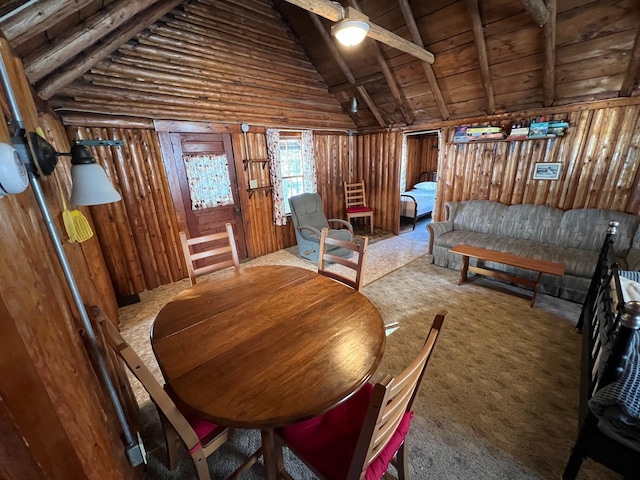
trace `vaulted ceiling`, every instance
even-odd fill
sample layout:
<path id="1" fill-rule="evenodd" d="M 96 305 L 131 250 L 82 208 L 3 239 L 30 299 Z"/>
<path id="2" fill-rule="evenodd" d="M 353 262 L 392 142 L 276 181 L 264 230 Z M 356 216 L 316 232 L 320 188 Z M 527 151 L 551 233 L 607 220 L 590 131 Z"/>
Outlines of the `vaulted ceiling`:
<path id="1" fill-rule="evenodd" d="M 248 117 L 258 124 L 328 127 L 351 129 L 414 125 L 598 100 L 640 96 L 640 2 L 636 0 L 411 0 L 342 0 L 341 5 L 359 10 L 384 32 L 393 33 L 414 44 L 402 51 L 370 38 L 357 47 L 341 47 L 329 33 L 332 21 L 308 11 L 325 7 L 335 12 L 335 4 L 326 0 L 29 0 L 12 0 L 0 7 L 0 29 L 19 55 L 36 93 L 64 116 L 80 112 L 144 116 L 169 119 L 204 119 L 235 123 Z M 426 50 L 436 57 L 432 64 L 414 53 Z M 357 112 L 351 112 L 354 96 L 358 105 Z"/>

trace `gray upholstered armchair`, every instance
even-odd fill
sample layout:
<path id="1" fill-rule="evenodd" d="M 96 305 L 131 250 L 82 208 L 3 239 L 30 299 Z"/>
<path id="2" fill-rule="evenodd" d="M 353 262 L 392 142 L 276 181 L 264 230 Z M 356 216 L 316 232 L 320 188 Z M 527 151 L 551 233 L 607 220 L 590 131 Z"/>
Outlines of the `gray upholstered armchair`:
<path id="1" fill-rule="evenodd" d="M 296 196 L 290 197 L 289 201 L 292 219 L 295 230 L 299 253 L 303 257 L 313 261 L 318 261 L 318 254 L 321 231 L 324 227 L 329 228 L 329 236 L 337 239 L 351 241 L 353 240 L 353 230 L 351 224 L 341 219 L 327 219 L 323 211 L 322 199 L 318 193 L 311 194 L 306 193 Z M 349 257 L 354 253 L 350 250 L 340 248 L 336 248 L 330 253 L 344 257 Z M 346 227 L 346 229 L 331 229 L 328 222 L 333 222 L 338 223 Z"/>

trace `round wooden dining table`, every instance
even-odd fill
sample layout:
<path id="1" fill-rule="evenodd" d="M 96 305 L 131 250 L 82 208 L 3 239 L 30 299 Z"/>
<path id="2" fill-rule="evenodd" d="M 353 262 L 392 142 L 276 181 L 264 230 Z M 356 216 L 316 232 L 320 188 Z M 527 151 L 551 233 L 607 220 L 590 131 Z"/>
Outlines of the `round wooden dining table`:
<path id="1" fill-rule="evenodd" d="M 366 383 L 379 365 L 385 349 L 384 323 L 375 306 L 361 293 L 313 271 L 297 267 L 273 265 L 225 270 L 183 291 L 162 308 L 154 322 L 151 334 L 152 347 L 170 392 L 175 400 L 204 418 L 224 426 L 261 430 L 264 462 L 268 480 L 279 478 L 283 466 L 281 447 L 276 445 L 273 429 L 317 416 L 345 400 Z"/>

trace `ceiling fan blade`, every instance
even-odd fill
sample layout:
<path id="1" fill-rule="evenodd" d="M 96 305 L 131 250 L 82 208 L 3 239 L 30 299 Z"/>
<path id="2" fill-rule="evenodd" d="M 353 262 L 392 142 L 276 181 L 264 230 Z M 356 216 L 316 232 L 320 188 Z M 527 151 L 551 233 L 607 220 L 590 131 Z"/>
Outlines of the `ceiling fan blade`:
<path id="1" fill-rule="evenodd" d="M 391 47 L 409 54 L 425 62 L 432 64 L 435 59 L 432 53 L 406 39 L 391 32 L 371 22 L 367 16 L 351 7 L 347 7 L 347 14 L 345 15 L 345 9 L 340 5 L 329 0 L 286 0 L 287 2 L 334 22 L 337 22 L 346 18 L 362 20 L 366 21 L 371 27 L 367 36 Z"/>

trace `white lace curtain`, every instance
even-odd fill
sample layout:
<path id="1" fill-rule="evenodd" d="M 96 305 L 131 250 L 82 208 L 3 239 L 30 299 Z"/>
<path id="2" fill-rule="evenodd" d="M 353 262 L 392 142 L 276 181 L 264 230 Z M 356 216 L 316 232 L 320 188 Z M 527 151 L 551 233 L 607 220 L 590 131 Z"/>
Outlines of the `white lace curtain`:
<path id="1" fill-rule="evenodd" d="M 286 224 L 287 219 L 285 211 L 285 202 L 289 199 L 285 199 L 282 184 L 282 174 L 279 143 L 280 137 L 278 129 L 266 129 L 267 150 L 269 159 L 271 182 L 273 189 L 273 208 L 274 224 L 280 226 Z M 302 131 L 301 139 L 303 171 L 303 188 L 305 193 L 315 193 L 317 190 L 317 185 L 315 165 L 315 158 L 313 152 L 313 135 L 311 130 Z"/>

